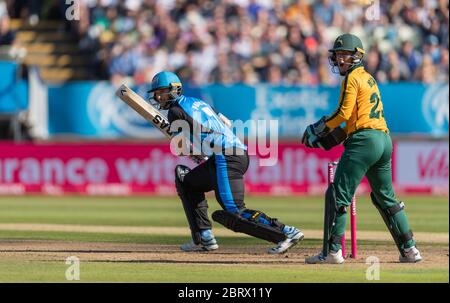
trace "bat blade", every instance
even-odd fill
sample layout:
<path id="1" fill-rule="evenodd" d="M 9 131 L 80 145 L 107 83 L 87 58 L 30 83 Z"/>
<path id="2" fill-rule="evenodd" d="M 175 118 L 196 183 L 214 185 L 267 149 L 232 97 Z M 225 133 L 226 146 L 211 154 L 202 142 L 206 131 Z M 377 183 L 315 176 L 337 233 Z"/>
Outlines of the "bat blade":
<path id="1" fill-rule="evenodd" d="M 123 84 L 116 90 L 116 96 L 120 98 L 120 99 L 127 104 L 140 115 L 145 119 L 151 123 L 163 133 L 167 138 L 172 138 L 172 134 L 170 131 L 170 124 L 166 117 L 162 114 L 153 106 L 149 103 L 145 101 L 142 97 L 127 86 L 127 85 Z"/>

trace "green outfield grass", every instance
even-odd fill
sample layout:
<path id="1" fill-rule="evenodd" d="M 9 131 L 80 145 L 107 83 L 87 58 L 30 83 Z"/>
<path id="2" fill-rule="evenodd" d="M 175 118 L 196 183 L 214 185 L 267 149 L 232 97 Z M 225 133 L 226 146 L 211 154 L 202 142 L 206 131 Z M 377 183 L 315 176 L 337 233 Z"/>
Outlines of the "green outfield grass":
<path id="1" fill-rule="evenodd" d="M 365 276 L 366 266 L 363 259 L 360 263 L 351 263 L 340 266 L 307 266 L 303 264 L 276 264 L 272 265 L 250 264 L 200 264 L 136 262 L 102 262 L 90 261 L 81 263 L 81 282 L 369 282 Z M 0 224 L 55 224 L 112 226 L 159 227 L 186 227 L 186 221 L 181 204 L 176 198 L 154 197 L 111 198 L 101 197 L 0 197 Z M 51 240 L 77 242 L 94 242 L 177 245 L 187 240 L 186 236 L 127 233 L 75 232 L 47 231 L 5 230 L 0 229 L 0 251 L 2 241 L 41 240 Z M 323 217 L 323 197 L 303 197 L 249 197 L 246 201 L 248 207 L 262 210 L 286 223 L 308 230 L 321 230 Z M 10 256 L 3 258 L 0 252 L 0 282 L 66 282 L 64 274 L 67 267 L 64 261 L 20 260 Z M 414 232 L 449 233 L 449 203 L 447 197 L 409 196 L 400 198 L 406 202 L 408 216 Z M 383 265 L 380 282 L 449 282 L 448 259 L 448 241 L 444 243 L 428 243 L 426 247 L 436 249 L 441 254 L 447 254 L 446 263 L 426 263 L 425 265 L 388 263 Z M 376 209 L 367 197 L 358 197 L 357 209 L 358 231 L 387 231 L 385 226 Z M 263 241 L 245 236 L 241 237 L 226 237 L 219 237 L 222 247 L 257 247 L 268 246 Z M 360 250 L 371 249 L 384 245 L 393 246 L 393 242 L 379 241 L 359 241 Z M 305 239 L 300 246 L 311 250 L 320 248 L 322 242 L 318 239 Z M 217 202 L 210 197 L 210 213 L 218 208 Z M 220 275 L 216 274 L 220 268 Z"/>
<path id="2" fill-rule="evenodd" d="M 65 224 L 128 226 L 167 226 L 182 227 L 186 226 L 186 219 L 180 202 L 176 198 L 148 197 L 135 197 L 129 198 L 105 197 L 0 197 L 0 223 L 40 223 Z M 322 229 L 323 197 L 285 197 L 281 198 L 267 197 L 249 197 L 246 201 L 248 208 L 258 209 L 268 213 L 271 217 L 276 217 L 286 223 L 298 226 L 305 229 Z M 403 199 L 406 204 L 406 210 L 412 226 L 415 231 L 440 232 L 449 232 L 449 203 L 446 197 L 410 196 Z M 386 228 L 378 212 L 367 197 L 359 197 L 357 201 L 357 210 L 358 230 L 384 231 Z M 210 197 L 210 213 L 219 208 L 218 203 Z"/>
<path id="3" fill-rule="evenodd" d="M 448 282 L 448 271 L 440 269 L 424 269 L 418 270 L 413 267 L 404 266 L 399 268 L 382 268 L 379 281 L 368 281 L 365 276 L 367 266 L 360 264 L 344 270 L 339 266 L 333 265 L 310 266 L 254 265 L 249 266 L 241 265 L 224 265 L 208 264 L 204 265 L 176 264 L 122 263 L 104 263 L 96 262 L 90 263 L 82 262 L 80 266 L 80 282 L 125 282 L 174 283 L 185 283 L 188 277 L 190 283 L 202 283 L 206 282 L 221 283 L 265 283 L 269 282 L 282 283 L 303 283 L 338 282 L 347 283 L 360 282 L 364 283 L 419 282 L 433 283 Z M 65 273 L 67 266 L 64 262 L 0 262 L 0 273 L 8 272 L 8 280 L 26 282 L 66 282 Z"/>

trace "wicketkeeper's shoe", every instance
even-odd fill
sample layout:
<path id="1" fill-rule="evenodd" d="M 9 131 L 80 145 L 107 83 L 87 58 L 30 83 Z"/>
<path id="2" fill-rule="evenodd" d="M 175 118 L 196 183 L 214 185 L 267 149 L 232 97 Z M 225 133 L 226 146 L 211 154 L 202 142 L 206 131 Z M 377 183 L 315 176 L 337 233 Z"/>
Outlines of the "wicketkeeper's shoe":
<path id="1" fill-rule="evenodd" d="M 402 263 L 414 263 L 419 262 L 423 259 L 422 258 L 418 249 L 414 246 L 413 247 L 404 249 L 405 256 L 400 255 L 399 260 Z"/>
<path id="2" fill-rule="evenodd" d="M 341 249 L 336 252 L 332 251 L 331 250 L 325 258 L 323 255 L 321 251 L 319 254 L 305 259 L 305 263 L 308 264 L 340 264 L 344 263 L 345 260 L 342 255 L 342 251 Z"/>
<path id="3" fill-rule="evenodd" d="M 298 229 L 294 227 L 286 226 L 285 225 L 284 231 L 286 235 L 286 240 L 279 242 L 276 247 L 270 248 L 268 251 L 269 254 L 281 254 L 285 252 L 290 248 L 295 245 L 299 242 L 304 238 L 304 234 Z"/>
<path id="4" fill-rule="evenodd" d="M 210 251 L 217 250 L 219 247 L 215 238 L 211 230 L 203 230 L 201 233 L 201 242 L 200 244 L 196 244 L 192 241 L 184 244 L 180 247 L 183 251 L 187 252 L 204 251 Z"/>

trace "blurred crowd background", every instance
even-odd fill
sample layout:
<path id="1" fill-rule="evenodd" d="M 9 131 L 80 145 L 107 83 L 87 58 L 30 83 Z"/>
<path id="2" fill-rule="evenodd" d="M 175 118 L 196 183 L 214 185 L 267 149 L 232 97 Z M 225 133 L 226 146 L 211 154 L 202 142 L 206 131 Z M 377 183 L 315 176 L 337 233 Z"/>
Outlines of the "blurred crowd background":
<path id="1" fill-rule="evenodd" d="M 125 76 L 132 78 L 136 84 L 149 82 L 154 74 L 163 69 L 174 71 L 186 82 L 196 85 L 212 83 L 240 83 L 253 84 L 261 82 L 284 85 L 336 85 L 340 78 L 331 72 L 328 61 L 328 50 L 337 36 L 344 32 L 354 33 L 362 39 L 366 51 L 365 60 L 366 69 L 380 82 L 414 81 L 431 83 L 448 81 L 448 33 L 449 19 L 448 0 L 394 0 L 390 1 L 338 0 L 274 0 L 234 0 L 214 1 L 202 0 L 190 1 L 168 0 L 80 0 L 80 22 L 68 22 L 66 29 L 77 37 L 81 50 L 95 57 L 97 78 L 121 82 Z M 8 28 L 8 18 L 28 17 L 30 23 L 38 23 L 44 1 L 10 1 L 0 0 L 0 45 L 14 42 L 14 34 Z M 54 11 L 47 9 L 47 16 L 64 16 L 66 1 L 52 1 Z"/>

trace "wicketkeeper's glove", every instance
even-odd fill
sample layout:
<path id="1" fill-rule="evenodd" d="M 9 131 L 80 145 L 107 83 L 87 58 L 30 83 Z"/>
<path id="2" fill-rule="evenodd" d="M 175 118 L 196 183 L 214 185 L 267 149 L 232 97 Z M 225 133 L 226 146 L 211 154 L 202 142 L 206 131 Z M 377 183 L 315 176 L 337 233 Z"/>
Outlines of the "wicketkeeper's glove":
<path id="1" fill-rule="evenodd" d="M 320 148 L 328 151 L 333 147 L 342 143 L 347 137 L 346 133 L 340 126 L 330 131 L 328 127 L 326 127 L 325 122 L 325 117 L 322 117 L 319 121 L 315 123 L 308 126 L 304 133 L 302 138 L 302 142 L 306 147 L 315 148 Z"/>
<path id="2" fill-rule="evenodd" d="M 325 122 L 325 117 L 322 117 L 320 120 L 315 123 L 308 126 L 305 131 L 302 138 L 302 143 L 307 147 L 313 148 L 317 148 L 321 146 L 317 145 L 317 141 L 322 137 L 323 137 L 328 133 L 329 129 L 326 125 Z"/>

